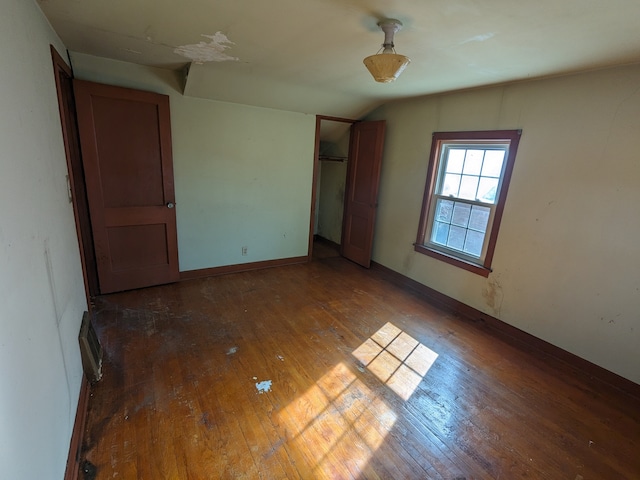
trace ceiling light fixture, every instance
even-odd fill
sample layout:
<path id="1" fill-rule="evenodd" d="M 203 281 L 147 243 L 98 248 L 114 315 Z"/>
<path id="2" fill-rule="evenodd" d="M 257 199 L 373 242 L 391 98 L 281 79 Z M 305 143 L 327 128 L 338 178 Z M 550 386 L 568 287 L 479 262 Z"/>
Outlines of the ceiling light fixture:
<path id="1" fill-rule="evenodd" d="M 363 62 L 376 81 L 383 83 L 389 83 L 394 81 L 402 72 L 410 62 L 409 57 L 395 53 L 393 37 L 396 32 L 401 29 L 402 24 L 399 20 L 391 19 L 386 19 L 379 22 L 378 25 L 386 35 L 381 50 L 377 54 L 366 57 Z"/>

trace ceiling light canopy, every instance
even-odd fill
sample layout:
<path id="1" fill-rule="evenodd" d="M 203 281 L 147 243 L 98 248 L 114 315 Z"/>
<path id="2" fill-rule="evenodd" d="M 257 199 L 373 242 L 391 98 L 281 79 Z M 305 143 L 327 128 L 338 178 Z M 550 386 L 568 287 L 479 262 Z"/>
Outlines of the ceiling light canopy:
<path id="1" fill-rule="evenodd" d="M 394 47 L 394 33 L 401 29 L 402 24 L 399 20 L 391 19 L 386 19 L 379 22 L 378 25 L 386 35 L 381 50 L 377 54 L 366 57 L 363 62 L 376 81 L 383 83 L 389 83 L 394 81 L 402 72 L 411 61 L 408 57 L 396 53 Z"/>

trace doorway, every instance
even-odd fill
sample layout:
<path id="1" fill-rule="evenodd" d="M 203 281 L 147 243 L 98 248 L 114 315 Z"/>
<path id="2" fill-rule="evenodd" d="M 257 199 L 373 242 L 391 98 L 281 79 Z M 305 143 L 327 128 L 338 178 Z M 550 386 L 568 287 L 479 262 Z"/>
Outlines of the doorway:
<path id="1" fill-rule="evenodd" d="M 314 238 L 320 238 L 336 246 L 344 257 L 368 269 L 371 261 L 379 182 L 384 142 L 385 124 L 384 120 L 374 121 L 357 121 L 333 117 L 317 116 L 316 123 L 314 178 L 312 197 L 312 209 L 309 248 L 309 257 L 312 257 Z"/>
<path id="2" fill-rule="evenodd" d="M 356 121 L 344 119 L 335 119 L 324 117 L 318 117 L 319 127 L 317 133 L 319 140 L 317 157 L 316 204 L 313 233 L 315 239 L 339 251 L 342 236 L 345 190 L 346 189 L 351 125 Z"/>

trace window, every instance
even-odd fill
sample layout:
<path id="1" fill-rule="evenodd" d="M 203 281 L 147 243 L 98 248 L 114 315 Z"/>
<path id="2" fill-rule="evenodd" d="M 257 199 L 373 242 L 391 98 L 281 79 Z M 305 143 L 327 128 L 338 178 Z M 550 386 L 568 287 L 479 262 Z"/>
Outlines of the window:
<path id="1" fill-rule="evenodd" d="M 415 250 L 484 276 L 489 274 L 499 227 L 521 131 L 517 130 L 500 131 L 452 132 L 438 132 L 433 134 L 427 179 L 417 240 Z"/>

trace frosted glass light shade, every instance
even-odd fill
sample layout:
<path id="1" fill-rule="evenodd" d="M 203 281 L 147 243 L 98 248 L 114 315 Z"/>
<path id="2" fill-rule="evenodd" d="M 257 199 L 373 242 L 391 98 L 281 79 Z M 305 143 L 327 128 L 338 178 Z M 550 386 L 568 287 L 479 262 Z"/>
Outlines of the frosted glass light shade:
<path id="1" fill-rule="evenodd" d="M 377 82 L 386 83 L 393 82 L 402 72 L 410 62 L 410 59 L 406 56 L 394 53 L 380 53 L 365 58 L 363 62 L 371 74 Z"/>

